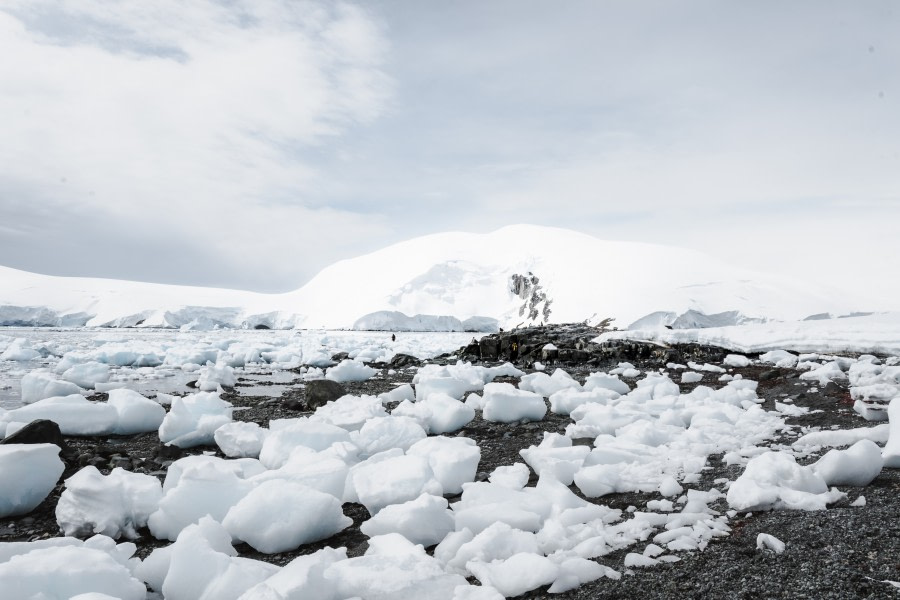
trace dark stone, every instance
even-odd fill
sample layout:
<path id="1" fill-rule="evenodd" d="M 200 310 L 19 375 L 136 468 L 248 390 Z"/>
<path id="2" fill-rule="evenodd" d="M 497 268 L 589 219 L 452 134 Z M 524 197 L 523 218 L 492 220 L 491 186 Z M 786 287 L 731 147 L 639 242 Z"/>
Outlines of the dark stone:
<path id="1" fill-rule="evenodd" d="M 171 460 L 176 460 L 184 456 L 185 454 L 184 450 L 176 446 L 168 444 L 163 444 L 161 443 L 157 452 L 157 458 L 162 461 Z"/>
<path id="2" fill-rule="evenodd" d="M 764 381 L 776 379 L 782 376 L 781 370 L 776 369 L 772 369 L 774 370 L 769 370 L 761 372 L 759 376 L 759 381 Z"/>
<path id="3" fill-rule="evenodd" d="M 255 331 L 256 330 L 268 330 L 271 328 L 270 327 L 264 324 L 258 324 L 254 326 Z"/>
<path id="4" fill-rule="evenodd" d="M 331 356 L 331 360 L 335 362 L 341 362 L 341 361 L 349 358 L 349 354 L 346 352 L 338 352 Z"/>
<path id="5" fill-rule="evenodd" d="M 394 368 L 400 368 L 410 366 L 419 366 L 422 362 L 417 358 L 407 354 L 400 353 L 395 355 L 390 362 L 390 366 Z"/>
<path id="6" fill-rule="evenodd" d="M 842 387 L 838 384 L 833 381 L 829 381 L 823 388 L 823 392 L 828 395 L 839 395 L 844 391 Z"/>
<path id="7" fill-rule="evenodd" d="M 197 380 L 193 380 L 188 382 L 184 385 L 191 388 L 196 388 L 198 383 L 198 381 Z"/>
<path id="8" fill-rule="evenodd" d="M 489 336 L 484 336 L 479 342 L 481 358 L 485 360 L 493 360 L 497 359 L 500 353 L 500 338 Z"/>
<path id="9" fill-rule="evenodd" d="M 282 406 L 290 410 L 299 411 L 307 411 L 308 409 L 305 401 L 301 397 L 297 396 L 292 396 L 285 398 L 282 402 Z"/>
<path id="10" fill-rule="evenodd" d="M 40 419 L 31 422 L 21 429 L 0 442 L 0 444 L 38 444 L 45 443 L 54 444 L 61 448 L 61 456 L 74 458 L 76 455 L 75 451 L 67 445 L 62 435 L 58 424 L 53 421 L 45 419 Z"/>
<path id="11" fill-rule="evenodd" d="M 346 394 L 345 389 L 339 383 L 325 379 L 307 381 L 305 402 L 308 410 L 314 410 L 323 405 L 331 401 L 336 400 Z"/>

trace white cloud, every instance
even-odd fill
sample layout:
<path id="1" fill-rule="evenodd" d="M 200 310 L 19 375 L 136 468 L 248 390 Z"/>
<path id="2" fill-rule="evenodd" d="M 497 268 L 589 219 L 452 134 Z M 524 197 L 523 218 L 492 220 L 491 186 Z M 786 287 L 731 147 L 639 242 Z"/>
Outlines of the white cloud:
<path id="1" fill-rule="evenodd" d="M 327 140 L 382 113 L 392 84 L 381 68 L 387 45 L 380 25 L 361 8 L 345 4 L 302 2 L 164 2 L 34 1 L 10 3 L 0 19 L 0 89 L 0 189 L 0 209 L 17 202 L 53 202 L 77 209 L 87 219 L 112 218 L 125 228 L 139 223 L 209 244 L 235 268 L 249 267 L 246 256 L 300 255 L 314 241 L 326 241 L 337 220 L 351 231 L 369 225 L 369 220 L 327 209 L 309 208 L 308 191 L 317 174 L 306 155 L 321 152 Z M 300 258 L 280 266 L 276 261 L 267 267 L 290 287 L 310 274 Z M 347 241 L 328 248 L 332 256 L 346 248 Z"/>

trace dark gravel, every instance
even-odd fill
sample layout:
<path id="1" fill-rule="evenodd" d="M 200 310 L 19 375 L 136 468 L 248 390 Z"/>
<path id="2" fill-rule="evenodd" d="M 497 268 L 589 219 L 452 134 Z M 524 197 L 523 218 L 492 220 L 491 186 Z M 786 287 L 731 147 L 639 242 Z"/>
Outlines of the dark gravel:
<path id="1" fill-rule="evenodd" d="M 841 487 L 849 499 L 820 512 L 778 511 L 739 515 L 731 521 L 732 535 L 714 540 L 703 552 L 679 553 L 680 562 L 626 572 L 622 562 L 627 551 L 642 552 L 643 544 L 603 557 L 600 562 L 626 574 L 618 581 L 602 579 L 566 593 L 551 595 L 543 587 L 521 597 L 578 599 L 625 598 L 669 599 L 676 598 L 898 598 L 900 591 L 881 580 L 900 581 L 900 471 L 887 469 L 867 488 Z M 771 443 L 788 444 L 807 428 L 850 428 L 870 425 L 852 412 L 846 390 L 837 385 L 812 393 L 814 385 L 799 380 L 794 370 L 750 367 L 733 371 L 760 382 L 758 393 L 767 409 L 774 409 L 774 400 L 792 399 L 795 405 L 822 411 L 786 420 L 793 428 Z M 161 449 L 156 433 L 142 435 L 86 438 L 66 436 L 66 442 L 76 451 L 62 478 L 69 477 L 84 465 L 93 464 L 105 473 L 118 466 L 164 478 L 167 466 L 183 452 Z M 549 413 L 543 422 L 504 425 L 485 421 L 478 417 L 457 435 L 473 438 L 481 448 L 480 479 L 496 467 L 520 461 L 519 450 L 540 442 L 545 431 L 563 432 L 570 419 Z M 363 553 L 368 545 L 358 526 L 370 516 L 362 505 L 346 504 L 343 509 L 355 525 L 327 540 L 277 555 L 264 555 L 243 544 L 237 547 L 241 555 L 280 564 L 327 546 L 346 546 L 351 557 Z M 247 397 L 230 390 L 223 397 L 242 409 L 235 412 L 235 418 L 267 425 L 270 419 L 294 417 L 306 414 L 286 407 L 302 405 L 303 389 L 298 379 L 281 398 Z M 53 512 L 63 487 L 61 482 L 46 500 L 28 515 L 0 520 L 0 542 L 33 540 L 60 535 Z M 347 393 L 375 395 L 411 379 L 415 369 L 384 370 L 370 381 L 346 385 Z M 720 456 L 711 457 L 696 489 L 710 489 L 718 478 L 736 479 L 743 467 L 724 465 Z M 615 494 L 592 500 L 616 508 L 643 507 L 647 501 L 659 498 L 658 494 Z M 615 367 L 615 358 L 604 363 L 559 365 L 581 381 L 590 372 Z M 756 550 L 757 533 L 771 533 L 787 544 L 784 554 Z M 139 557 L 146 557 L 154 548 L 166 545 L 143 530 L 137 542 Z M 663 367 L 665 358 L 631 360 L 640 369 Z M 701 384 L 719 388 L 718 375 L 706 374 Z M 866 507 L 858 508 L 848 505 L 860 495 L 866 495 Z M 710 507 L 723 512 L 729 508 L 722 499 Z M 190 449 L 189 453 L 216 451 L 214 447 Z M 709 362 L 723 353 L 719 348 L 711 350 Z M 680 385 L 684 392 L 699 384 Z M 694 347 L 691 354 L 704 362 Z M 673 371 L 673 381 L 681 377 Z"/>

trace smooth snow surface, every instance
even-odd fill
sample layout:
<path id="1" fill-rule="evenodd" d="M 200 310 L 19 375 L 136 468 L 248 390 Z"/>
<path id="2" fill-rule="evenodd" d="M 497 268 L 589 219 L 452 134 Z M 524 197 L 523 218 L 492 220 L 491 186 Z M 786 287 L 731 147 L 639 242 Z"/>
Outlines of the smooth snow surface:
<path id="1" fill-rule="evenodd" d="M 270 295 L 220 289 L 184 287 L 88 278 L 51 277 L 0 267 L 0 325 L 185 327 L 190 328 L 316 327 L 350 328 L 365 315 L 361 327 L 381 324 L 376 314 L 435 315 L 416 326 L 450 329 L 440 317 L 450 317 L 464 324 L 472 317 L 496 319 L 505 329 L 525 321 L 540 322 L 548 305 L 552 322 L 576 322 L 596 317 L 616 317 L 622 325 L 660 309 L 660 299 L 665 299 L 667 312 L 696 311 L 707 316 L 730 311 L 752 318 L 801 319 L 809 314 L 827 312 L 840 314 L 864 308 L 838 298 L 833 290 L 817 290 L 795 281 L 737 269 L 702 253 L 678 248 L 636 243 L 604 241 L 575 231 L 519 224 L 486 234 L 440 233 L 402 242 L 364 256 L 334 263 L 293 293 Z M 510 279 L 515 275 L 538 282 L 515 290 Z M 605 289 L 616 292 L 597 295 L 596 289 L 583 281 L 602 281 Z M 533 316 L 520 309 L 533 304 L 538 308 Z M 483 318 L 468 323 L 484 325 Z"/>

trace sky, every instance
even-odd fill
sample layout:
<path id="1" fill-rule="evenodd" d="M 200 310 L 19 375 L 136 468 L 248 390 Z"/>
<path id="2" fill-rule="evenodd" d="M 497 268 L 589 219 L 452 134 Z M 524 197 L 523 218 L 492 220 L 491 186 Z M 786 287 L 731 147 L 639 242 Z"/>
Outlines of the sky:
<path id="1" fill-rule="evenodd" d="M 422 235 L 449 230 L 487 232 L 515 222 L 568 227 L 605 239 L 653 242 L 695 248 L 743 266 L 848 288 L 872 299 L 873 308 L 900 305 L 900 34 L 900 6 L 893 1 L 619 1 L 470 0 L 457 2 L 376 0 L 360 3 L 247 0 L 210 1 L 1 0 L 0 7 L 0 206 L 0 265 L 48 274 L 103 277 L 279 292 L 298 288 L 326 265 Z"/>

